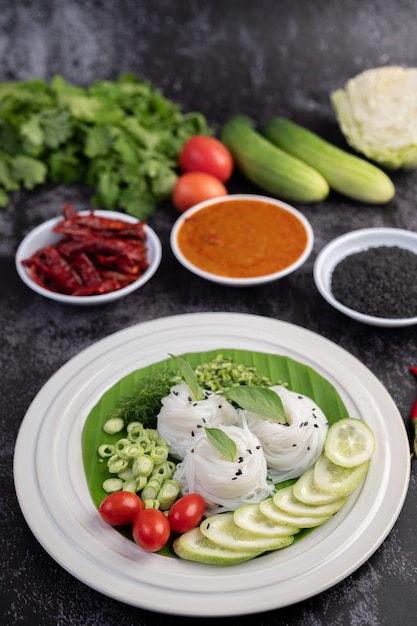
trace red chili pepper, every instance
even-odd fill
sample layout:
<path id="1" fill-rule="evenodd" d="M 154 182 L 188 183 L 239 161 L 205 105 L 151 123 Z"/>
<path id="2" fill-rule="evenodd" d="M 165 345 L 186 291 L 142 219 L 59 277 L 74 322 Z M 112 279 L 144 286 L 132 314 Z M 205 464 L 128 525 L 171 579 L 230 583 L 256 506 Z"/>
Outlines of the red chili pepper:
<path id="1" fill-rule="evenodd" d="M 29 259 L 23 261 L 33 280 L 44 287 L 53 291 L 75 295 L 91 295 L 119 289 L 140 277 L 148 269 L 146 239 L 144 222 L 130 223 L 120 220 L 97 216 L 93 210 L 84 215 L 77 214 L 72 204 L 67 204 L 62 208 L 64 219 L 58 223 L 54 230 L 62 235 L 61 240 L 53 246 L 48 246 L 37 252 Z"/>
<path id="2" fill-rule="evenodd" d="M 413 425 L 414 433 L 414 437 L 413 446 L 414 454 L 417 458 L 417 399 L 416 399 L 412 407 L 410 416 L 412 427 Z M 414 367 L 410 367 L 410 371 L 417 377 L 417 367 L 412 366 Z"/>

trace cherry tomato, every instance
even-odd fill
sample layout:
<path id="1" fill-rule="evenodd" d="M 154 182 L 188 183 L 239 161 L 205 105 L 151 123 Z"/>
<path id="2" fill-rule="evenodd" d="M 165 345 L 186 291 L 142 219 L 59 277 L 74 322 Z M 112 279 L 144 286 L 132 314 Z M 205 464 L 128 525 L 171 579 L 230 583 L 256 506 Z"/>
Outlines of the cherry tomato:
<path id="1" fill-rule="evenodd" d="M 175 207 L 182 213 L 197 203 L 213 198 L 225 195 L 228 193 L 223 183 L 212 175 L 204 172 L 188 172 L 178 177 L 174 187 L 172 199 Z"/>
<path id="2" fill-rule="evenodd" d="M 132 530 L 132 534 L 135 542 L 145 550 L 153 552 L 160 550 L 168 541 L 171 529 L 168 519 L 162 511 L 157 509 L 147 509 L 145 508 L 138 513 L 133 521 Z"/>
<path id="3" fill-rule="evenodd" d="M 168 513 L 168 518 L 171 528 L 174 532 L 183 533 L 193 529 L 198 525 L 203 517 L 206 508 L 206 504 L 203 498 L 199 494 L 193 493 L 182 497 L 175 502 Z"/>
<path id="4" fill-rule="evenodd" d="M 220 141 L 213 137 L 202 135 L 195 135 L 185 142 L 179 155 L 179 165 L 183 172 L 188 172 L 197 171 L 209 173 L 223 182 L 229 180 L 233 170 L 233 158 L 227 147 Z"/>
<path id="5" fill-rule="evenodd" d="M 135 517 L 144 507 L 144 505 L 140 497 L 134 493 L 124 491 L 120 491 L 109 494 L 102 502 L 99 508 L 99 512 L 104 521 L 105 521 L 113 526 L 123 526 L 132 523 Z"/>

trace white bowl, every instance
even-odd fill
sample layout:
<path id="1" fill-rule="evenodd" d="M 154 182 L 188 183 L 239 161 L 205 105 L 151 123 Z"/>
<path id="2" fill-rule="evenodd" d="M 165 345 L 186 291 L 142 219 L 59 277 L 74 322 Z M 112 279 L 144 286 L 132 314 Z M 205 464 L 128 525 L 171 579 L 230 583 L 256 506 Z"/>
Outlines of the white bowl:
<path id="1" fill-rule="evenodd" d="M 309 256 L 312 250 L 314 241 L 314 235 L 311 225 L 301 212 L 288 204 L 279 200 L 265 196 L 248 194 L 231 194 L 226 196 L 210 199 L 194 206 L 182 214 L 175 223 L 171 231 L 170 241 L 172 250 L 178 261 L 186 268 L 198 276 L 208 280 L 228 286 L 241 287 L 253 286 L 277 280 L 293 272 L 303 265 Z M 295 216 L 304 227 L 307 237 L 307 243 L 305 248 L 301 255 L 291 264 L 280 271 L 264 275 L 244 278 L 226 276 L 209 272 L 192 263 L 183 253 L 180 248 L 178 242 L 178 235 L 184 221 L 196 212 L 219 203 L 234 201 L 239 200 L 253 200 L 267 203 L 285 210 Z"/>
<path id="2" fill-rule="evenodd" d="M 46 221 L 31 231 L 21 242 L 16 253 L 15 260 L 17 272 L 24 283 L 37 293 L 58 302 L 76 305 L 95 305 L 107 303 L 120 299 L 135 291 L 143 285 L 154 275 L 161 261 L 162 251 L 160 240 L 156 234 L 149 226 L 145 225 L 144 230 L 146 234 L 147 258 L 149 266 L 140 278 L 126 286 L 108 293 L 89 296 L 74 296 L 57 293 L 41 286 L 32 280 L 26 267 L 22 264 L 23 260 L 30 258 L 37 250 L 41 249 L 47 245 L 54 244 L 63 236 L 53 232 L 54 226 L 62 220 L 63 216 Z M 93 213 L 98 216 L 122 220 L 128 223 L 136 223 L 139 221 L 131 216 L 121 213 L 105 210 L 97 210 Z M 81 215 L 90 213 L 90 211 L 81 211 Z"/>
<path id="3" fill-rule="evenodd" d="M 368 315 L 354 310 L 344 305 L 333 297 L 331 289 L 331 281 L 333 270 L 343 259 L 352 254 L 363 251 L 372 247 L 387 246 L 394 246 L 409 250 L 417 254 L 417 232 L 395 228 L 382 228 L 370 228 L 353 231 L 338 237 L 326 245 L 317 256 L 314 266 L 313 274 L 316 287 L 326 301 L 336 309 L 355 320 L 371 325 L 385 327 L 399 327 L 417 324 L 417 317 L 401 318 L 385 318 Z"/>

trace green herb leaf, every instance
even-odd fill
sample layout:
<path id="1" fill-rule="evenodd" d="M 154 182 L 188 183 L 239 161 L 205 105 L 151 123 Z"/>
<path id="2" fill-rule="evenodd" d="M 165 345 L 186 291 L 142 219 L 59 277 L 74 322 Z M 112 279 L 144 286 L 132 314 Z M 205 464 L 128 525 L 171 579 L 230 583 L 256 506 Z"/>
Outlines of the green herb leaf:
<path id="1" fill-rule="evenodd" d="M 188 386 L 192 394 L 197 401 L 205 399 L 205 395 L 203 389 L 198 385 L 197 381 L 196 376 L 191 366 L 188 362 L 181 358 L 170 354 L 171 357 L 174 361 L 180 371 L 181 375 Z"/>
<path id="2" fill-rule="evenodd" d="M 230 461 L 234 461 L 236 454 L 236 450 L 237 450 L 235 442 L 222 430 L 217 428 L 211 428 L 205 427 L 205 431 L 210 442 L 224 457 Z"/>
<path id="3" fill-rule="evenodd" d="M 232 387 L 224 392 L 224 394 L 228 400 L 236 403 L 243 409 L 274 419 L 287 421 L 284 407 L 281 398 L 272 389 L 243 385 L 242 386 Z"/>

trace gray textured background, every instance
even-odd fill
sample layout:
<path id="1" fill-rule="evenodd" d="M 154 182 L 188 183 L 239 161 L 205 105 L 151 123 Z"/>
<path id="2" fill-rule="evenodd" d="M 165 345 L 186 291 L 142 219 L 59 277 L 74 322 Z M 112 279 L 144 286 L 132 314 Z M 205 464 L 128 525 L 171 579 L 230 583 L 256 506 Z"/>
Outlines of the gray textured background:
<path id="1" fill-rule="evenodd" d="M 120 73 L 133 72 L 137 77 L 151 80 L 166 96 L 181 104 L 184 111 L 201 110 L 216 129 L 236 113 L 246 113 L 261 123 L 274 114 L 286 115 L 344 146 L 331 107 L 328 94 L 363 69 L 388 64 L 417 66 L 417 4 L 411 0 L 388 2 L 384 0 L 300 0 L 216 1 L 166 0 L 0 1 L 0 81 L 51 78 L 58 73 L 74 84 L 87 85 L 97 79 L 115 79 Z M 393 226 L 417 230 L 417 172 L 392 175 L 398 191 L 394 201 L 382 208 L 359 205 L 333 194 L 325 203 L 300 207 L 313 225 L 316 239 L 312 257 L 300 271 L 281 282 L 250 290 L 228 290 L 200 280 L 178 266 L 169 249 L 169 232 L 177 214 L 169 203 L 159 207 L 149 222 L 160 236 L 165 250 L 159 273 L 137 294 L 121 302 L 97 309 L 83 309 L 60 306 L 31 293 L 19 280 L 14 269 L 14 251 L 25 233 L 42 220 L 59 214 L 64 201 L 74 202 L 77 209 L 88 208 L 91 190 L 80 186 L 66 188 L 46 185 L 30 193 L 16 192 L 9 206 L 0 212 L 0 317 L 3 329 L 0 362 L 1 442 L 0 467 L 1 477 L 0 542 L 2 565 L 0 576 L 0 620 L 7 626 L 23 624 L 73 626 L 90 625 L 189 624 L 192 619 L 163 616 L 125 606 L 91 590 L 61 569 L 43 550 L 28 529 L 16 501 L 12 478 L 13 450 L 18 428 L 32 399 L 45 382 L 68 359 L 97 340 L 117 330 L 152 318 L 197 311 L 231 311 L 264 315 L 302 325 L 334 341 L 362 360 L 387 387 L 406 421 L 417 388 L 407 368 L 417 361 L 415 328 L 388 330 L 362 326 L 330 309 L 314 289 L 311 270 L 318 250 L 337 234 L 367 226 Z M 302 626 L 387 625 L 414 621 L 417 613 L 417 553 L 414 530 L 417 511 L 416 472 L 413 468 L 408 499 L 394 529 L 379 550 L 356 573 L 323 594 L 292 607 L 255 616 L 257 624 Z M 229 185 L 230 191 L 255 191 L 236 174 Z M 239 623 L 241 618 L 216 619 L 223 624 Z"/>

